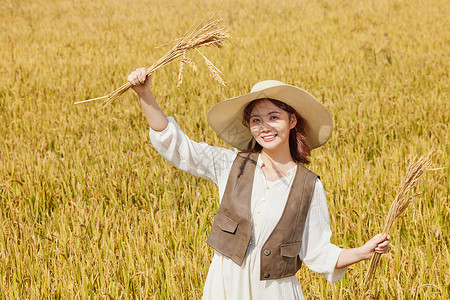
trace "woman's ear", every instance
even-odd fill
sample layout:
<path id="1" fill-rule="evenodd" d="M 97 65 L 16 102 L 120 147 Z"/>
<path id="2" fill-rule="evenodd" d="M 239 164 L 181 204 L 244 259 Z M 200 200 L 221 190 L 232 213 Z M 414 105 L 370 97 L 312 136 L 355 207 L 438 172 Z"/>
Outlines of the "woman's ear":
<path id="1" fill-rule="evenodd" d="M 296 114 L 291 114 L 289 115 L 290 125 L 290 129 L 294 128 L 295 127 L 297 123 L 297 119 L 295 115 Z"/>

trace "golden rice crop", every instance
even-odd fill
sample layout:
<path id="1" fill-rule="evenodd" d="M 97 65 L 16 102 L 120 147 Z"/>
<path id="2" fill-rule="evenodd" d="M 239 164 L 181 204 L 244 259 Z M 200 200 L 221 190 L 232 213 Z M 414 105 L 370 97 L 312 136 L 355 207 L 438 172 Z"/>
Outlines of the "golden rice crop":
<path id="1" fill-rule="evenodd" d="M 147 124 L 135 95 L 130 92 L 104 110 L 95 105 L 73 105 L 74 101 L 106 95 L 114 88 L 122 85 L 131 71 L 156 61 L 168 51 L 155 46 L 181 36 L 196 20 L 218 6 L 218 1 L 122 1 L 102 0 L 21 1 L 3 0 L 0 5 L 0 166 L 0 299 L 82 298 L 145 299 L 199 299 L 213 252 L 205 243 L 217 205 L 218 193 L 214 184 L 176 170 L 157 154 L 149 141 Z M 320 175 L 325 187 L 332 231 L 332 242 L 342 247 L 357 247 L 383 229 L 385 215 L 397 193 L 397 183 L 406 172 L 408 161 L 435 148 L 432 164 L 443 169 L 425 173 L 414 187 L 421 195 L 391 227 L 391 247 L 378 268 L 376 284 L 368 293 L 360 284 L 369 265 L 368 261 L 352 266 L 342 281 L 332 284 L 304 267 L 297 276 L 308 299 L 446 299 L 450 297 L 449 204 L 449 105 L 448 14 L 450 3 L 444 0 L 292 1 L 250 1 L 224 1 L 216 16 L 223 19 L 233 37 L 223 49 L 202 48 L 201 53 L 221 69 L 226 86 L 217 84 L 208 72 L 200 70 L 202 55 L 187 55 L 200 68 L 197 72 L 185 66 L 183 86 L 176 87 L 179 71 L 178 63 L 159 68 L 152 78 L 153 92 L 165 113 L 174 117 L 188 136 L 195 140 L 227 147 L 206 124 L 206 112 L 215 102 L 247 92 L 258 80 L 275 79 L 304 88 L 323 102 L 332 112 L 335 124 L 332 138 L 324 147 L 313 151 L 311 169 Z"/>

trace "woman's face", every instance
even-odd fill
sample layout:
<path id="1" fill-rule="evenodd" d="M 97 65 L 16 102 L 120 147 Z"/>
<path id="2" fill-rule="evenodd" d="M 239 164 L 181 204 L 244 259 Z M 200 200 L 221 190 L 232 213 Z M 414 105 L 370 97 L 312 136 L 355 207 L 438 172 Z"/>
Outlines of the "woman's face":
<path id="1" fill-rule="evenodd" d="M 266 150 L 274 150 L 281 149 L 284 147 L 289 147 L 289 132 L 296 124 L 296 119 L 293 114 L 290 121 L 289 114 L 277 106 L 269 100 L 261 100 L 255 104 L 250 115 L 249 123 L 250 131 L 257 142 Z"/>

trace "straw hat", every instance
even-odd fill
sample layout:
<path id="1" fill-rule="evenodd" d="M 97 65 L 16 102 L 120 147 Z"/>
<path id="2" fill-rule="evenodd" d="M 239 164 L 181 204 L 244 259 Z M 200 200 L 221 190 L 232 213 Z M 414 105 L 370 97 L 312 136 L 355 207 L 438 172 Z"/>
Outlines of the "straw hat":
<path id="1" fill-rule="evenodd" d="M 307 140 L 311 149 L 319 147 L 326 143 L 331 136 L 333 125 L 333 119 L 331 114 L 327 108 L 313 96 L 302 89 L 279 81 L 271 80 L 267 80 L 256 83 L 252 88 L 250 93 L 233 98 L 224 100 L 214 105 L 209 111 L 207 115 L 207 121 L 214 131 L 226 142 L 232 146 L 242 150 L 247 149 L 248 144 L 253 138 L 249 129 L 242 124 L 244 107 L 253 100 L 267 98 L 281 101 L 291 106 L 309 123 L 310 131 L 307 136 Z"/>

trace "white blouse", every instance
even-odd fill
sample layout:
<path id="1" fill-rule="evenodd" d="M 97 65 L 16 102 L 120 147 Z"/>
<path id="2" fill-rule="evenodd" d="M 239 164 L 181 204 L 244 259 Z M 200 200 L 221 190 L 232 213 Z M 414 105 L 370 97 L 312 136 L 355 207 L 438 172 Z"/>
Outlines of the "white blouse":
<path id="1" fill-rule="evenodd" d="M 295 275 L 286 278 L 260 281 L 260 254 L 261 248 L 277 224 L 283 212 L 297 167 L 288 170 L 287 175 L 273 182 L 267 181 L 262 170 L 263 162 L 258 155 L 258 161 L 256 166 L 251 199 L 251 213 L 252 235 L 243 264 L 239 266 L 230 259 L 215 251 L 206 280 L 203 293 L 203 300 L 240 299 L 258 300 L 269 299 L 304 299 L 299 283 Z M 220 199 L 222 199 L 230 170 L 238 151 L 233 151 L 220 147 L 211 146 L 205 143 L 198 143 L 191 140 L 184 134 L 172 117 L 168 117 L 169 125 L 162 131 L 158 132 L 150 129 L 150 138 L 155 149 L 174 166 L 191 174 L 212 181 L 218 186 Z M 324 189 L 321 181 L 317 179 L 313 196 L 307 217 L 303 235 L 302 246 L 299 257 L 308 268 L 322 275 L 331 282 L 335 282 L 345 275 L 347 268 L 335 269 L 336 262 L 342 249 L 330 243 L 331 232 L 329 218 Z"/>

